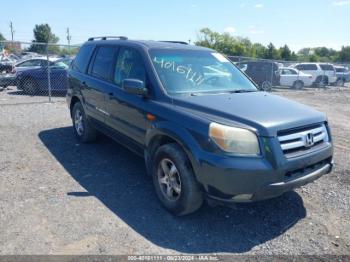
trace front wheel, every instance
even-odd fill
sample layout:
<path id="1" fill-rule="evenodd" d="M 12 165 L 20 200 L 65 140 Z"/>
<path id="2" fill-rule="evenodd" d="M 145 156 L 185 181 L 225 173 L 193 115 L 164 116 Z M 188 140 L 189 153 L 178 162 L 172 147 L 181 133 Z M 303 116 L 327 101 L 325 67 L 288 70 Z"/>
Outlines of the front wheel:
<path id="1" fill-rule="evenodd" d="M 35 80 L 30 78 L 23 80 L 22 84 L 22 88 L 25 93 L 30 95 L 34 95 L 38 93 L 38 86 Z"/>
<path id="2" fill-rule="evenodd" d="M 74 132 L 79 141 L 83 143 L 93 142 L 96 138 L 96 131 L 91 125 L 88 120 L 83 107 L 81 103 L 77 102 L 76 104 L 75 102 L 72 112 L 72 117 L 74 129 Z"/>
<path id="3" fill-rule="evenodd" d="M 193 212 L 200 208 L 203 202 L 203 197 L 194 174 L 188 158 L 179 145 L 175 144 L 167 144 L 160 147 L 156 152 L 153 158 L 153 181 L 158 198 L 165 208 L 172 213 L 179 216 L 188 214 Z"/>

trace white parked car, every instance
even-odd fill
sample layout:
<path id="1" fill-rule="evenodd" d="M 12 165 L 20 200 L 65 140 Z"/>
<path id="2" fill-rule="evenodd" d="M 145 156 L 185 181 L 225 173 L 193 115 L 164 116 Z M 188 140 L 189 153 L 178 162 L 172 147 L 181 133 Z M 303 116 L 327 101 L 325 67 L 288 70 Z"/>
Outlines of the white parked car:
<path id="1" fill-rule="evenodd" d="M 337 79 L 336 72 L 334 67 L 332 64 L 322 63 L 301 63 L 295 65 L 295 68 L 304 73 L 312 75 L 314 78 L 314 84 L 318 86 L 332 85 L 336 83 Z"/>
<path id="2" fill-rule="evenodd" d="M 292 88 L 300 89 L 304 87 L 310 86 L 314 83 L 315 79 L 311 74 L 306 74 L 294 68 L 289 68 L 283 67 L 279 69 L 280 71 L 280 85 L 283 86 L 294 87 Z"/>

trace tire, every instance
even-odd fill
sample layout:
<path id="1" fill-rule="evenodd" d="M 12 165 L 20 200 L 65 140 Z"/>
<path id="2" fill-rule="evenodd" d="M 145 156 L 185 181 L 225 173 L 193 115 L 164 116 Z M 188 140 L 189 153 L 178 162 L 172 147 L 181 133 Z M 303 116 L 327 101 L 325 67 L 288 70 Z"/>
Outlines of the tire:
<path id="1" fill-rule="evenodd" d="M 166 144 L 159 148 L 154 155 L 152 163 L 152 174 L 154 186 L 159 200 L 168 211 L 175 215 L 180 216 L 192 213 L 199 209 L 202 205 L 203 201 L 203 196 L 193 172 L 189 159 L 179 145 L 175 144 Z"/>
<path id="2" fill-rule="evenodd" d="M 26 94 L 33 95 L 34 95 L 38 93 L 38 87 L 37 83 L 34 79 L 30 78 L 26 78 L 28 79 L 22 80 L 21 87 L 21 88 Z"/>
<path id="3" fill-rule="evenodd" d="M 318 76 L 315 81 L 316 88 L 317 87 L 322 88 L 326 87 L 326 86 L 328 83 L 328 77 L 323 75 L 319 76 Z"/>
<path id="4" fill-rule="evenodd" d="M 264 91 L 271 91 L 272 89 L 272 85 L 270 81 L 264 81 L 261 85 L 261 89 Z"/>
<path id="5" fill-rule="evenodd" d="M 345 83 L 344 79 L 339 78 L 338 80 L 337 78 L 336 85 L 337 86 L 343 87 L 345 84 Z"/>
<path id="6" fill-rule="evenodd" d="M 72 112 L 72 119 L 73 123 L 74 133 L 78 140 L 82 143 L 87 143 L 92 142 L 96 140 L 97 134 L 96 130 L 92 127 L 86 115 L 83 107 L 81 103 L 80 102 L 76 102 L 73 107 Z"/>
<path id="7" fill-rule="evenodd" d="M 297 89 L 301 89 L 305 86 L 304 85 L 303 81 L 297 80 L 299 81 L 295 81 L 293 85 L 293 88 Z"/>
<path id="8" fill-rule="evenodd" d="M 323 83 L 325 86 L 329 85 L 329 80 L 327 76 L 323 78 Z"/>

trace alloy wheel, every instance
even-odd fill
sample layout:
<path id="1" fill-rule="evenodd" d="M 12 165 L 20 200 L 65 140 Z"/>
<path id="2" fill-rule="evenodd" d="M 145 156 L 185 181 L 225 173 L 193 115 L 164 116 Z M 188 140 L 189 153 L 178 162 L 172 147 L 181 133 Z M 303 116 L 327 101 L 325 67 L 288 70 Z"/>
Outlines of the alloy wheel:
<path id="1" fill-rule="evenodd" d="M 264 81 L 261 86 L 263 91 L 270 91 L 272 90 L 272 86 L 271 82 L 267 81 Z"/>
<path id="2" fill-rule="evenodd" d="M 169 159 L 165 158 L 160 161 L 158 167 L 157 175 L 162 194 L 170 201 L 175 201 L 179 199 L 181 195 L 181 181 L 179 172 L 174 163 Z"/>
<path id="3" fill-rule="evenodd" d="M 77 109 L 75 112 L 74 121 L 75 128 L 78 135 L 81 136 L 83 135 L 84 130 L 83 115 L 81 111 L 82 110 Z"/>

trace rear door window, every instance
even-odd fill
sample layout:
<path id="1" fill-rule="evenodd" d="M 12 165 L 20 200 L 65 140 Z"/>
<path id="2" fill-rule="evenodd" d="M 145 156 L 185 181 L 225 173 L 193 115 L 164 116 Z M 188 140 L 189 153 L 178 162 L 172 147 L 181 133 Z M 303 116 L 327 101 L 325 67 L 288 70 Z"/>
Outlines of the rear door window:
<path id="1" fill-rule="evenodd" d="M 317 70 L 317 66 L 314 64 L 299 64 L 301 65 L 297 65 L 296 67 L 298 70 L 305 71 L 313 71 Z"/>
<path id="2" fill-rule="evenodd" d="M 92 67 L 91 72 L 92 76 L 100 79 L 103 80 L 110 81 L 111 71 L 113 64 L 116 49 L 112 46 L 102 46 L 98 48 Z"/>

